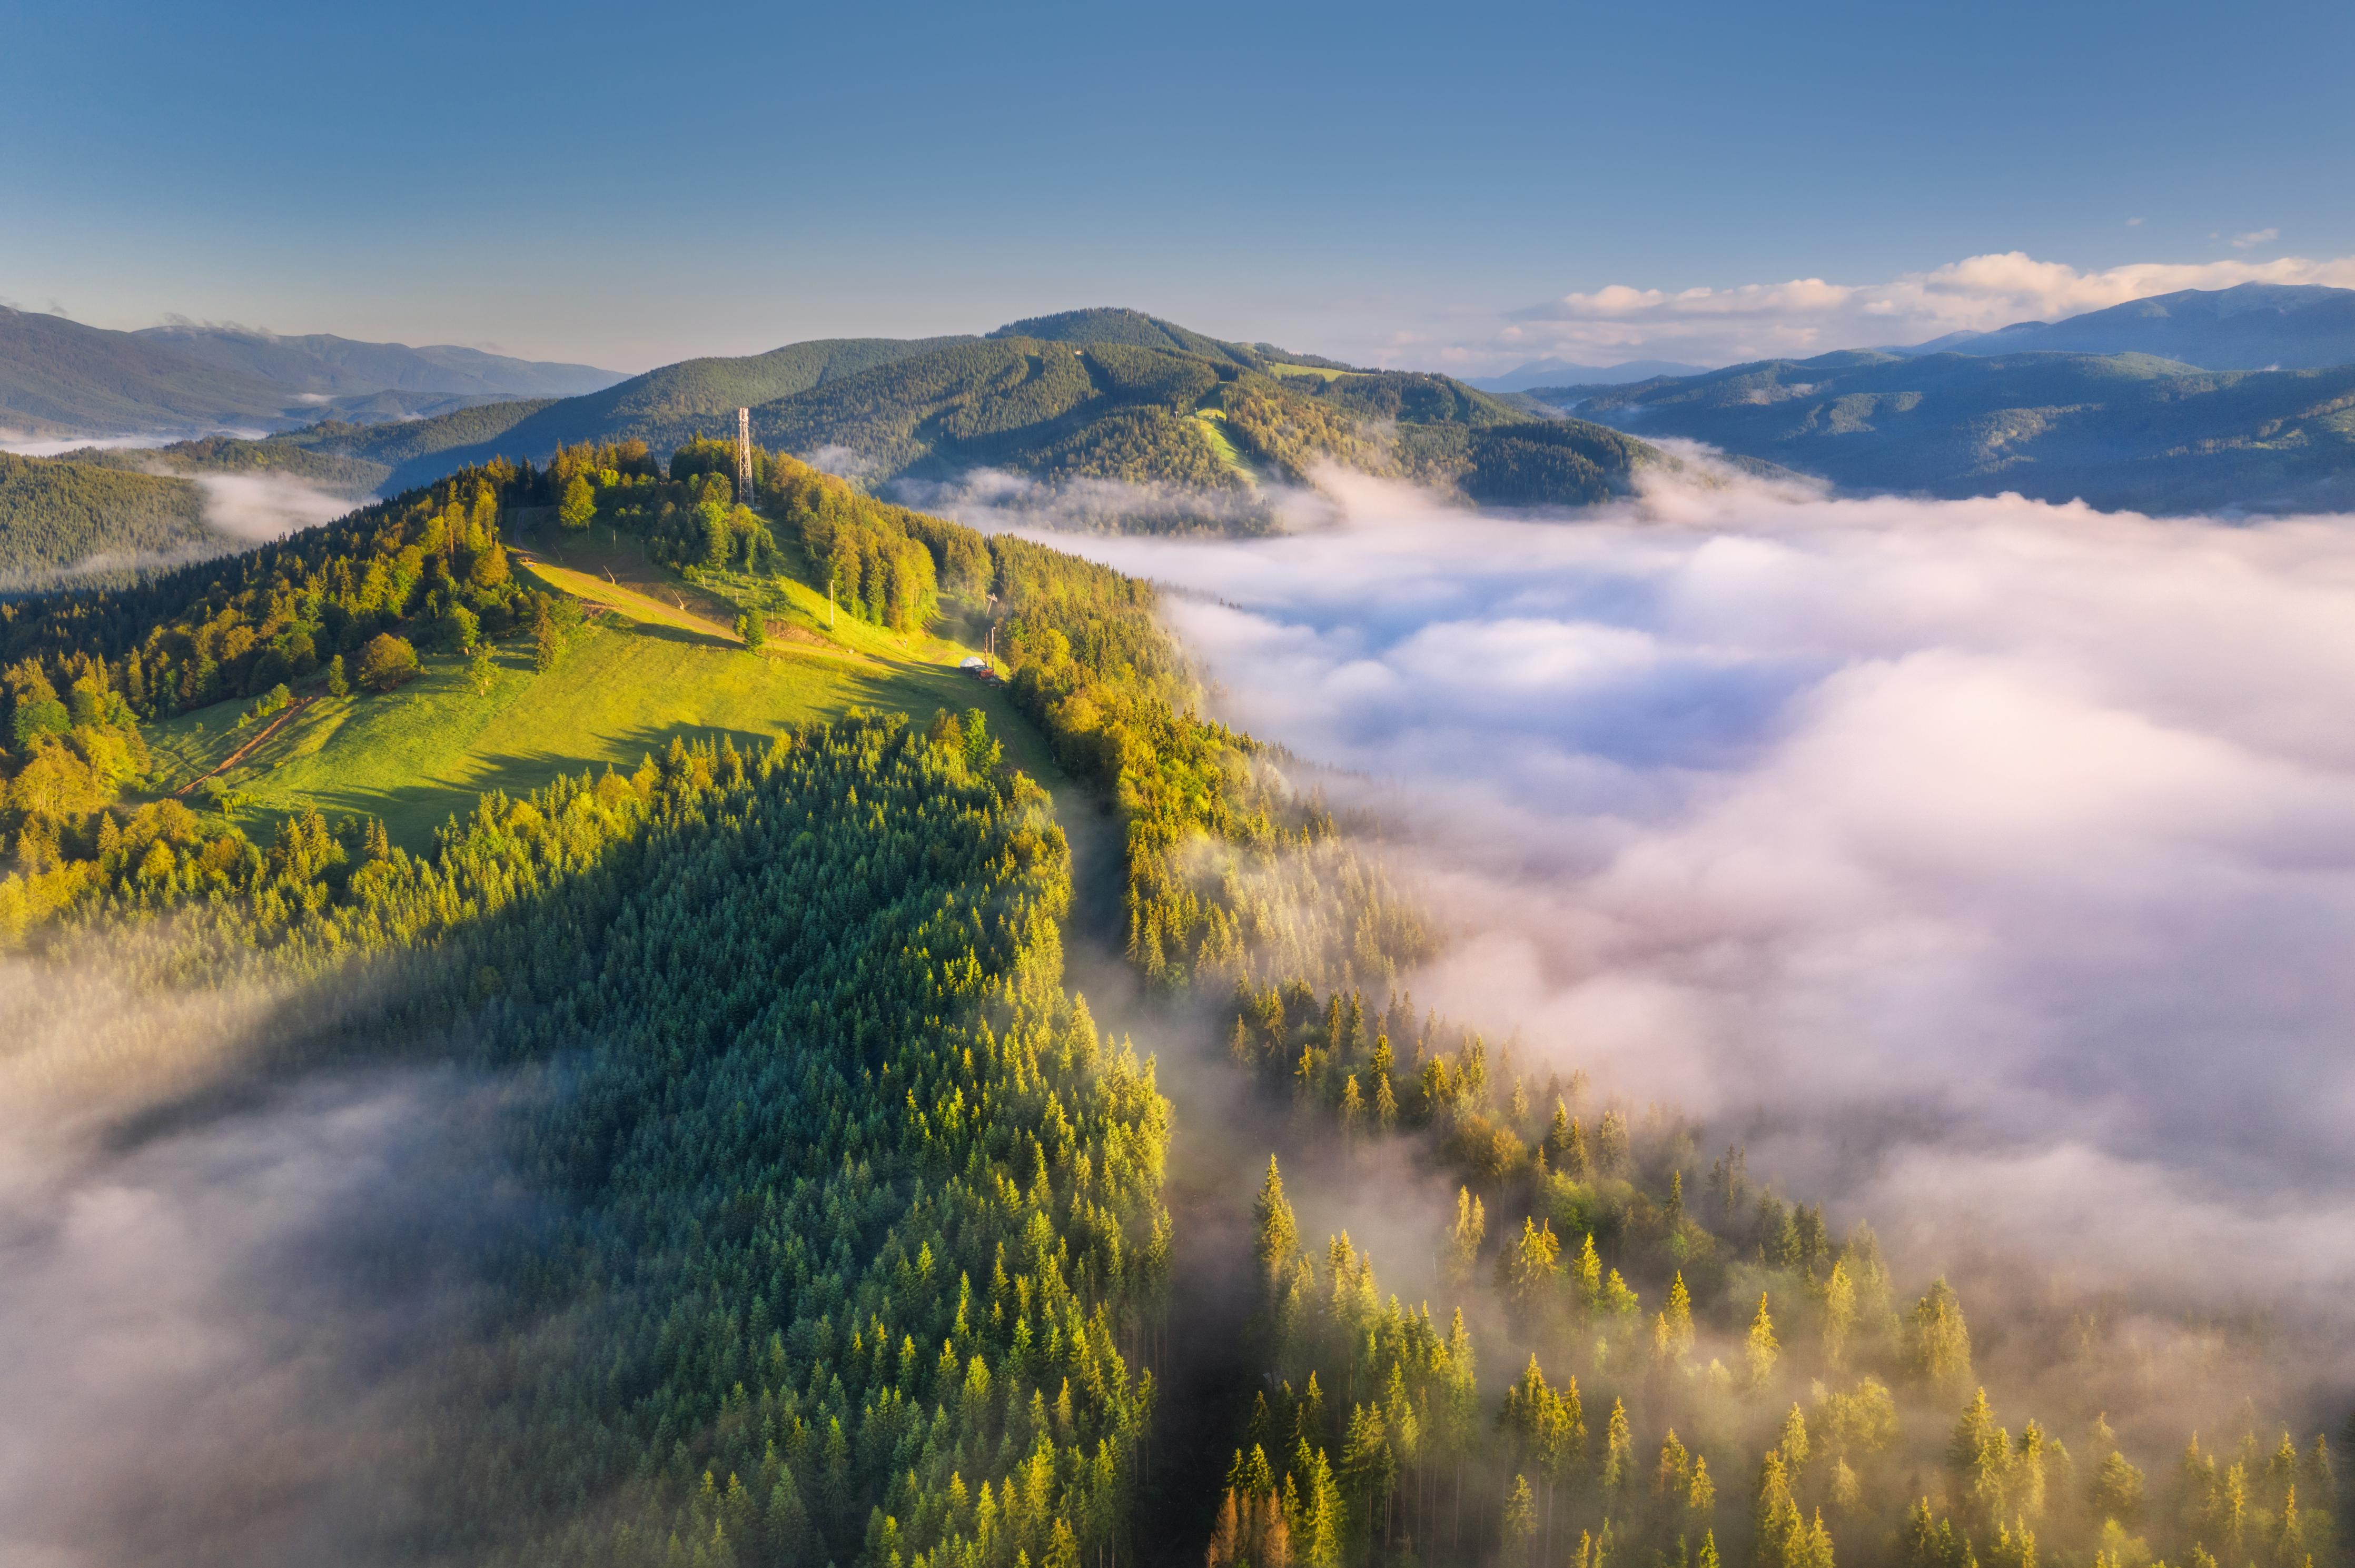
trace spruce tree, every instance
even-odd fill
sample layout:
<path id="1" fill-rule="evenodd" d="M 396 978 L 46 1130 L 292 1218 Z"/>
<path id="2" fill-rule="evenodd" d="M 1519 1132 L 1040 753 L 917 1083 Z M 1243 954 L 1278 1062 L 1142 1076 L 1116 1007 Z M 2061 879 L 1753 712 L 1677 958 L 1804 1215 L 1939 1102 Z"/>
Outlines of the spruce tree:
<path id="1" fill-rule="evenodd" d="M 1763 1389 L 1770 1380 L 1779 1359 L 1780 1348 L 1771 1320 L 1767 1296 L 1762 1292 L 1757 1310 L 1746 1339 L 1745 1357 L 1748 1384 L 1753 1390 Z"/>

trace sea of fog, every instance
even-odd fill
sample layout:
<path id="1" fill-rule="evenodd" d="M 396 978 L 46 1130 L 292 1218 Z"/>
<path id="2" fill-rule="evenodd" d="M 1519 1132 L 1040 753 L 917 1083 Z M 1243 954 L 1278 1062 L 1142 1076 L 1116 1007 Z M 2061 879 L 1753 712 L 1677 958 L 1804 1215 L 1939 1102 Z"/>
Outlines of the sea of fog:
<path id="1" fill-rule="evenodd" d="M 1836 1222 L 1869 1215 L 1902 1262 L 2024 1253 L 2053 1277 L 2195 1307 L 2344 1302 L 2355 1282 L 2355 518 L 2157 521 L 2019 500 L 1843 500 L 1744 481 L 1659 480 L 1628 503 L 1562 518 L 1477 515 L 1404 486 L 1332 474 L 1286 536 L 1245 541 L 1042 535 L 1168 588 L 1165 613 L 1205 669 L 1220 715 L 1304 758 L 1303 782 L 1371 807 L 1396 830 L 1385 847 L 1446 922 L 1448 952 L 1409 981 L 1416 1002 L 1518 1039 L 1518 1058 L 1586 1068 L 1604 1091 L 1684 1106 L 1793 1193 L 1831 1199 Z M 1025 523 L 1018 485 L 961 508 L 985 527 Z"/>

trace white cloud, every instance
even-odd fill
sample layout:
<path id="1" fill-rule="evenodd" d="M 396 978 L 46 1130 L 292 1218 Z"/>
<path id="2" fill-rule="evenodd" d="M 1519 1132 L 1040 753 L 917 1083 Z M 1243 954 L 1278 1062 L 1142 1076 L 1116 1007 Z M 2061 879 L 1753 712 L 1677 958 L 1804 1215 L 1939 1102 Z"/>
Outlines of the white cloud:
<path id="1" fill-rule="evenodd" d="M 2268 243 L 2279 238 L 2279 229 L 2271 227 L 2237 235 L 2230 241 L 2235 248 L 2245 250 Z"/>
<path id="2" fill-rule="evenodd" d="M 283 475 L 208 475 L 193 476 L 205 496 L 205 520 L 216 529 L 240 540 L 264 542 L 341 517 L 367 501 L 335 495 Z"/>
<path id="3" fill-rule="evenodd" d="M 2355 742 L 2337 719 L 2355 704 L 2355 518 L 2298 518 L 2253 528 L 2150 519 L 1999 497 L 1947 504 L 1656 485 L 1638 502 L 1562 524 L 1467 514 L 1399 487 L 1331 475 L 1346 525 L 1269 540 L 1178 545 L 1125 538 L 1061 542 L 1197 593 L 1172 601 L 1169 615 L 1220 681 L 1228 716 L 1311 760 L 1378 779 L 1372 798 L 1413 829 L 1402 856 L 1462 939 L 1412 985 L 1418 1000 L 1507 1031 L 1635 1097 L 1678 1101 L 1753 1144 L 1753 1161 L 1932 1250 L 1964 1217 L 2083 1277 L 2212 1300 L 2256 1281 L 2343 1304 L 2355 1285 L 2355 1157 L 2342 1132 L 2355 1107 L 2355 976 L 2339 957 L 2355 940 Z M 2133 1223 L 2094 1224 L 2108 1203 L 2130 1206 Z"/>
<path id="4" fill-rule="evenodd" d="M 0 426 L 0 451 L 16 455 L 48 457 L 77 450 L 147 449 L 160 447 L 180 438 L 166 435 L 53 438 L 36 438 L 24 432 Z"/>
<path id="5" fill-rule="evenodd" d="M 481 1238 L 521 1217 L 506 1169 L 489 1157 L 485 1135 L 508 1110 L 494 1088 L 452 1072 L 400 1071 L 267 1085 L 241 1076 L 257 1059 L 277 1058 L 305 1026 L 368 1006 L 371 987 L 324 997 L 240 987 L 180 990 L 144 986 L 133 976 L 161 963 L 166 939 L 116 933 L 44 961 L 0 960 L 0 1386 L 9 1391 L 10 1420 L 0 1428 L 0 1562 L 55 1568 L 108 1568 L 131 1563 L 347 1563 L 375 1561 L 375 1545 L 418 1522 L 407 1422 L 449 1395 L 444 1359 L 459 1348 Z"/>
<path id="6" fill-rule="evenodd" d="M 1467 371 L 1549 355 L 1593 365 L 1639 356 L 1722 363 L 1773 357 L 1806 357 L 1838 348 L 1911 344 L 1956 331 L 1991 329 L 2020 321 L 2056 319 L 2176 290 L 2223 288 L 2252 282 L 2355 286 L 2355 257 L 2133 263 L 2091 272 L 2014 251 L 1979 255 L 1877 283 L 1838 283 L 1819 278 L 1672 291 L 1614 284 L 1512 312 L 1492 335 L 1441 354 L 1451 366 Z M 2239 235 L 2231 242 L 2243 251 L 2275 240 L 2276 229 Z"/>

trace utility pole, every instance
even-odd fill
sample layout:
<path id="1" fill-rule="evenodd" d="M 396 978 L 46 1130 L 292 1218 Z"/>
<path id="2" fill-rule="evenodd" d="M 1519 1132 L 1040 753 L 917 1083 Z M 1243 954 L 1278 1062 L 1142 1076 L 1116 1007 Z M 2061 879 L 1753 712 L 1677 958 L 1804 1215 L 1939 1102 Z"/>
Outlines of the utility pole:
<path id="1" fill-rule="evenodd" d="M 740 407 L 738 411 L 738 429 L 736 449 L 736 498 L 740 504 L 750 506 L 753 498 L 753 473 L 749 408 Z"/>
<path id="2" fill-rule="evenodd" d="M 835 628 L 835 599 L 836 579 L 830 575 L 828 588 L 828 630 Z"/>

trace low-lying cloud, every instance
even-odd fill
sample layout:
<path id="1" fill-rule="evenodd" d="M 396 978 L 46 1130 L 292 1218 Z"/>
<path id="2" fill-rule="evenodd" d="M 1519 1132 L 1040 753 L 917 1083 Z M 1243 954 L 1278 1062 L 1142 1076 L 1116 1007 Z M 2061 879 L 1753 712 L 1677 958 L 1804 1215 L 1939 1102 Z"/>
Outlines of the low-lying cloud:
<path id="1" fill-rule="evenodd" d="M 166 992 L 131 984 L 108 965 L 0 964 L 0 1382 L 9 1407 L 0 1435 L 0 1561 L 40 1568 L 110 1568 L 130 1563 L 274 1566 L 389 1561 L 423 1523 L 424 1413 L 447 1396 L 451 1349 L 464 1342 L 484 1255 L 525 1208 L 496 1161 L 496 1093 L 453 1070 L 319 1075 L 268 1086 L 247 1075 L 280 1039 L 356 998 L 317 1002 L 250 990 Z"/>
<path id="2" fill-rule="evenodd" d="M 1633 1098 L 1678 1102 L 1752 1145 L 1753 1167 L 1891 1227 L 1916 1260 L 1977 1243 L 2182 1303 L 2344 1301 L 2355 1283 L 2355 519 L 2314 517 L 2250 527 L 2121 516 L 2005 497 L 1940 503 L 1658 482 L 1631 504 L 1556 521 L 1470 514 L 1401 487 L 1334 474 L 1324 482 L 1348 513 L 1339 527 L 1257 541 L 1082 540 L 1077 549 L 1185 589 L 1167 613 L 1217 679 L 1227 716 L 1342 775 L 1325 787 L 1368 795 L 1409 831 L 1395 849 L 1455 928 L 1450 953 L 1412 981 L 1417 1002 L 1471 1019 Z"/>
<path id="3" fill-rule="evenodd" d="M 208 475 L 194 476 L 205 497 L 205 521 L 217 530 L 237 539 L 262 543 L 341 517 L 365 503 L 332 494 L 299 481 L 278 475 Z"/>
<path id="4" fill-rule="evenodd" d="M 0 574 L 0 592 L 24 592 L 71 587 L 94 577 L 171 569 L 218 557 L 342 517 L 371 498 L 341 496 L 284 475 L 205 475 L 189 476 L 201 492 L 201 518 L 208 530 L 169 550 L 108 549 L 97 551 L 64 568 Z"/>
<path id="5" fill-rule="evenodd" d="M 1086 475 L 1047 480 L 1001 470 L 975 469 L 949 481 L 902 479 L 892 484 L 891 494 L 904 504 L 991 530 L 1008 528 L 1044 528 L 1063 531 L 1181 534 L 1206 531 L 1256 533 L 1272 530 L 1280 516 L 1330 517 L 1330 509 L 1316 493 L 1302 490 L 1214 489 L 1150 485 Z"/>

